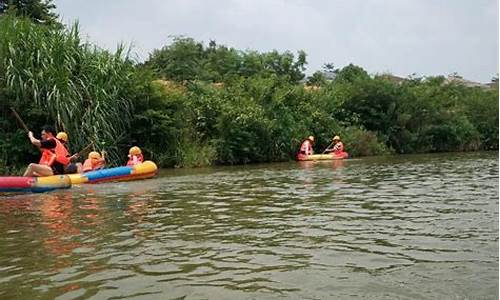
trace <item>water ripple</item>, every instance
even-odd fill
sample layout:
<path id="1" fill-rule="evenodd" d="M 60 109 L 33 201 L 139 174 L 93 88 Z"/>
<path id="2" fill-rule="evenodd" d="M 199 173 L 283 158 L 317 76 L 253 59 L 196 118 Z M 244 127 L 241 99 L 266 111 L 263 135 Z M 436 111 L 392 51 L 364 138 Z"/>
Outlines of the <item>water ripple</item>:
<path id="1" fill-rule="evenodd" d="M 240 167 L 165 171 L 162 177 L 146 181 L 78 187 L 67 191 L 38 195 L 0 196 L 0 299 L 231 299 L 280 298 L 293 299 L 370 298 L 430 299 L 441 298 L 496 298 L 498 289 L 498 153 L 474 153 L 470 154 L 405 156 L 345 161 L 278 164 Z"/>

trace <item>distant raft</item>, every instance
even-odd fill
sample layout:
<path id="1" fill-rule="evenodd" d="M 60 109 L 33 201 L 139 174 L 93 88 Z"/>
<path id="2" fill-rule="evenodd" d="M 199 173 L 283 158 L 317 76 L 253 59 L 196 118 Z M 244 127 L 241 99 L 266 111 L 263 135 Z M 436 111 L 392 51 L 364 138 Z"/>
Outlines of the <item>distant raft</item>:
<path id="1" fill-rule="evenodd" d="M 349 156 L 347 152 L 343 152 L 339 154 L 318 154 L 308 155 L 298 154 L 297 156 L 297 160 L 300 161 L 310 161 L 331 160 L 338 160 L 347 159 Z"/>
<path id="2" fill-rule="evenodd" d="M 81 174 L 72 174 L 68 175 L 72 184 L 77 184 L 98 183 L 116 181 L 128 181 L 144 179 L 150 178 L 154 177 L 157 173 L 158 169 L 155 163 L 151 161 L 146 161 L 140 164 L 132 166 L 124 166 L 112 168 L 93 171 Z"/>
<path id="3" fill-rule="evenodd" d="M 0 192 L 7 192 L 38 193 L 50 191 L 57 189 L 63 189 L 71 187 L 71 181 L 68 175 L 55 175 L 54 176 L 38 177 L 28 177 L 16 176 L 0 177 Z"/>

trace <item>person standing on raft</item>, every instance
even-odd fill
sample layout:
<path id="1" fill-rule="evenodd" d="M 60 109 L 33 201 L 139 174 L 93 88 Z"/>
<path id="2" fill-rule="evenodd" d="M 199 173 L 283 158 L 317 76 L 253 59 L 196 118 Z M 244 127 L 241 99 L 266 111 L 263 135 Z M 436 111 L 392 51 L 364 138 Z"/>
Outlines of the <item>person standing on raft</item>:
<path id="1" fill-rule="evenodd" d="M 56 138 L 54 136 L 55 131 L 52 126 L 45 125 L 42 129 L 41 136 L 41 140 L 36 139 L 31 131 L 28 132 L 28 136 L 32 144 L 40 148 L 42 155 L 38 164 L 32 163 L 28 166 L 23 176 L 27 177 L 35 176 L 39 177 L 44 176 L 48 176 L 64 174 L 65 168 L 69 163 L 71 158 L 65 146 Z"/>

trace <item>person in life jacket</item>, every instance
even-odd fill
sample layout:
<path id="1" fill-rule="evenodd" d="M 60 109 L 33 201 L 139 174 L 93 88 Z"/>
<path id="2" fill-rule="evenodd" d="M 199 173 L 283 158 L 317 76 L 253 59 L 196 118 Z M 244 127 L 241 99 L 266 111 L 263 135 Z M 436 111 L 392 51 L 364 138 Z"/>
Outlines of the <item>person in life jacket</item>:
<path id="1" fill-rule="evenodd" d="M 340 156 L 346 158 L 347 158 L 348 154 L 344 150 L 344 146 L 339 136 L 334 136 L 333 140 L 332 141 L 332 148 L 329 148 L 324 152 L 333 153 L 333 155 Z"/>
<path id="2" fill-rule="evenodd" d="M 67 165 L 65 167 L 64 174 L 82 173 L 82 164 L 80 163 L 75 162 L 75 160 L 79 157 L 78 153 L 71 156 L 69 155 L 68 142 L 68 135 L 64 132 L 60 132 L 56 135 L 56 139 L 63 144 L 66 149 L 68 153 L 67 156 L 69 161 Z"/>
<path id="3" fill-rule="evenodd" d="M 127 166 L 131 166 L 142 163 L 144 160 L 141 149 L 139 147 L 135 146 L 134 146 L 129 149 L 129 153 L 128 157 L 129 159 L 127 163 Z"/>
<path id="4" fill-rule="evenodd" d="M 311 155 L 315 152 L 313 150 L 314 136 L 309 136 L 308 138 L 303 141 L 300 147 L 299 154 L 300 155 Z"/>
<path id="5" fill-rule="evenodd" d="M 64 170 L 70 161 L 70 156 L 65 146 L 57 139 L 54 136 L 55 131 L 52 126 L 45 125 L 42 129 L 41 136 L 41 140 L 36 139 L 31 131 L 27 134 L 31 143 L 40 148 L 42 155 L 38 164 L 33 163 L 28 166 L 23 176 L 48 176 L 60 174 L 64 174 Z"/>
<path id="6" fill-rule="evenodd" d="M 104 150 L 102 153 L 102 157 L 99 153 L 100 152 L 93 151 L 89 153 L 88 158 L 84 161 L 83 166 L 83 172 L 87 172 L 101 169 L 105 167 L 105 154 Z"/>

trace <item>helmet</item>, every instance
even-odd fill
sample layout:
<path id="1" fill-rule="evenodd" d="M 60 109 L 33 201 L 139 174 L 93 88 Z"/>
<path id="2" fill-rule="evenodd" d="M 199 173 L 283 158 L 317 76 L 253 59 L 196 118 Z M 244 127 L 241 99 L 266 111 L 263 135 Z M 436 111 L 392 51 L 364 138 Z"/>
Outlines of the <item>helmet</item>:
<path id="1" fill-rule="evenodd" d="M 56 138 L 65 142 L 69 141 L 68 140 L 68 135 L 64 132 L 59 132 L 56 136 Z"/>
<path id="2" fill-rule="evenodd" d="M 338 140 L 340 140 L 340 137 L 338 136 L 334 136 L 333 139 L 333 141 Z"/>
<path id="3" fill-rule="evenodd" d="M 138 155 L 142 153 L 140 148 L 136 146 L 132 147 L 129 150 L 129 154 L 132 155 Z"/>
<path id="4" fill-rule="evenodd" d="M 93 151 L 89 153 L 88 156 L 89 159 L 100 159 L 101 157 L 101 155 L 97 152 L 95 151 Z"/>
<path id="5" fill-rule="evenodd" d="M 308 139 L 312 141 L 313 143 L 314 141 L 314 136 L 309 136 Z"/>

